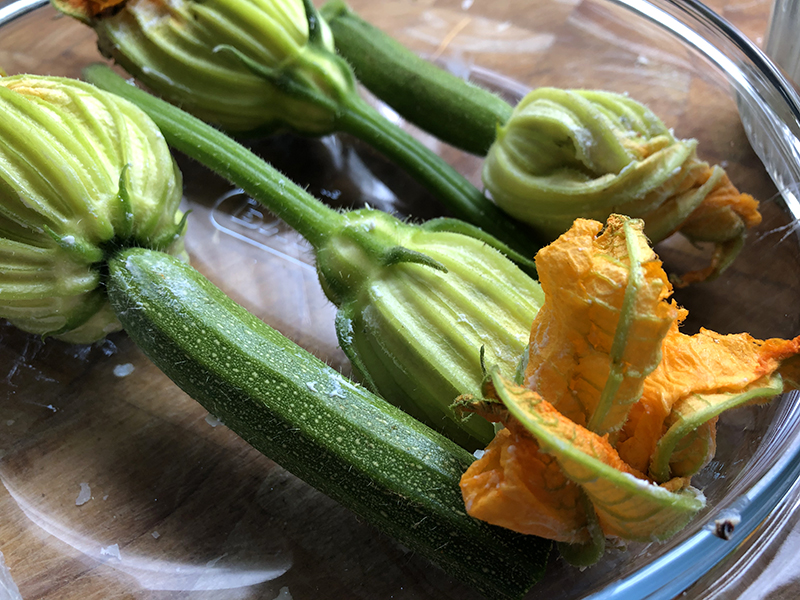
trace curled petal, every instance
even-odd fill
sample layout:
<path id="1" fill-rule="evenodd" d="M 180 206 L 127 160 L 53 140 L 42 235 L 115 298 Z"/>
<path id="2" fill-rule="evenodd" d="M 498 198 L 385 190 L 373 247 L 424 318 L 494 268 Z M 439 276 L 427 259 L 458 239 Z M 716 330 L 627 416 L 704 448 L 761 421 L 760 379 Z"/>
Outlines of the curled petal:
<path id="1" fill-rule="evenodd" d="M 567 479 L 554 458 L 540 451 L 536 443 L 530 436 L 520 432 L 515 433 L 508 429 L 502 429 L 490 444 L 481 458 L 472 464 L 462 477 L 460 485 L 468 514 L 489 523 L 524 533 L 568 543 L 583 543 L 589 540 L 586 524 L 586 515 L 580 504 L 580 487 Z"/>
<path id="2" fill-rule="evenodd" d="M 662 359 L 657 369 L 645 380 L 641 397 L 631 411 L 618 439 L 616 446 L 622 458 L 631 465 L 643 471 L 648 470 L 659 439 L 672 424 L 668 419 L 674 410 L 686 412 L 692 404 L 691 398 L 699 396 L 722 410 L 747 402 L 771 397 L 783 390 L 798 387 L 793 372 L 798 363 L 797 355 L 800 350 L 800 337 L 789 340 L 778 339 L 758 340 L 746 333 L 723 335 L 704 329 L 694 336 L 679 333 L 677 320 L 665 338 L 662 347 Z M 760 386 L 759 381 L 784 372 L 787 374 L 777 392 L 773 391 L 776 384 L 770 383 Z M 695 428 L 703 422 L 698 415 L 707 413 L 700 411 L 692 418 Z M 668 477 L 662 467 L 658 467 L 659 480 Z M 705 420 L 716 415 L 709 413 Z"/>
<path id="3" fill-rule="evenodd" d="M 602 433 L 620 429 L 631 406 L 640 396 L 644 379 L 659 363 L 661 341 L 678 314 L 677 306 L 664 301 L 671 288 L 658 260 L 643 235 L 641 222 L 612 215 L 605 229 L 598 222 L 578 219 L 571 230 L 537 254 L 537 266 L 545 296 L 545 303 L 534 321 L 531 333 L 530 354 L 525 376 L 526 385 L 537 391 L 563 414 L 577 423 Z"/>
<path id="4" fill-rule="evenodd" d="M 646 107 L 626 96 L 600 91 L 537 88 L 520 101 L 488 152 L 482 175 L 485 186 L 499 206 L 517 218 L 532 225 L 545 239 L 553 239 L 569 229 L 576 218 L 589 218 L 604 222 L 611 214 L 620 213 L 645 220 L 645 234 L 655 243 L 680 230 L 693 241 L 710 241 L 717 245 L 709 268 L 687 274 L 679 281 L 683 284 L 717 275 L 733 260 L 740 249 L 745 230 L 759 223 L 758 204 L 750 195 L 738 193 L 721 167 L 709 165 L 696 157 L 696 140 L 680 140 Z"/>
<path id="5" fill-rule="evenodd" d="M 579 485 L 589 498 L 604 533 L 630 540 L 648 541 L 668 538 L 684 526 L 704 505 L 704 500 L 700 494 L 688 486 L 688 480 L 676 479 L 663 486 L 657 485 L 622 461 L 605 436 L 600 436 L 570 421 L 534 392 L 507 382 L 496 372 L 491 376 L 499 398 L 507 407 L 512 418 L 508 423 L 512 432 L 524 428 L 533 438 L 541 451 L 553 457 L 567 479 Z M 504 498 L 497 498 L 493 510 L 497 513 L 513 510 L 513 506 L 503 504 Z M 586 530 L 581 541 L 588 541 L 589 537 Z M 491 480 L 483 484 L 491 486 Z"/>

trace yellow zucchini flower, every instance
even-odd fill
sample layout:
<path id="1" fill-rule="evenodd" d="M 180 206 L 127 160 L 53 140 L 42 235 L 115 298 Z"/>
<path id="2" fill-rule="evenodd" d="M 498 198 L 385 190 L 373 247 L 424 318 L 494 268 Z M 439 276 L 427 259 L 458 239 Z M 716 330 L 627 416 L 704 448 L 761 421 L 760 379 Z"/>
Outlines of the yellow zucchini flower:
<path id="1" fill-rule="evenodd" d="M 467 512 L 475 517 L 503 527 L 594 550 L 593 561 L 601 554 L 604 535 L 635 541 L 663 540 L 680 530 L 706 503 L 701 493 L 692 487 L 690 478 L 713 457 L 716 419 L 722 411 L 749 403 L 762 402 L 798 385 L 800 339 L 759 341 L 746 334 L 722 335 L 706 330 L 689 337 L 677 329 L 687 312 L 668 299 L 672 289 L 656 255 L 648 247 L 641 221 L 612 214 L 605 227 L 600 222 L 578 219 L 570 230 L 538 254 L 536 260 L 546 301 L 533 322 L 528 363 L 518 386 L 493 369 L 484 384 L 481 398 L 464 397 L 457 403 L 462 412 L 476 413 L 505 425 L 482 455 L 465 473 L 460 482 Z"/>

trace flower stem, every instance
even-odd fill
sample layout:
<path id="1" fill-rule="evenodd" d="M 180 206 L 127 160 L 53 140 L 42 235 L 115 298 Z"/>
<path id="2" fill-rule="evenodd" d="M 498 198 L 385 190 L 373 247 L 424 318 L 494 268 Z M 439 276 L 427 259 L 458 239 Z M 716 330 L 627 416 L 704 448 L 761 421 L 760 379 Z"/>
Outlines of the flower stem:
<path id="1" fill-rule="evenodd" d="M 254 199 L 263 204 L 303 236 L 316 249 L 345 223 L 343 215 L 320 202 L 253 153 L 219 131 L 179 109 L 135 87 L 103 65 L 91 65 L 84 70 L 85 79 L 100 88 L 118 95 L 132 102 L 149 115 L 160 129 L 171 146 L 203 164 L 241 188 Z"/>
<path id="2" fill-rule="evenodd" d="M 505 123 L 511 115 L 512 107 L 497 95 L 464 80 L 423 59 L 382 31 L 363 20 L 341 0 L 331 0 L 320 9 L 333 32 L 337 50 L 352 66 L 359 81 L 405 118 L 449 144 L 483 157 L 495 139 L 497 126 Z"/>
<path id="3" fill-rule="evenodd" d="M 439 156 L 401 129 L 388 121 L 357 95 L 353 94 L 342 102 L 342 108 L 337 116 L 336 127 L 363 140 L 405 169 L 410 174 L 434 193 L 457 218 L 472 223 L 503 242 L 527 258 L 532 258 L 538 247 L 533 233 L 504 213 L 479 190 Z"/>

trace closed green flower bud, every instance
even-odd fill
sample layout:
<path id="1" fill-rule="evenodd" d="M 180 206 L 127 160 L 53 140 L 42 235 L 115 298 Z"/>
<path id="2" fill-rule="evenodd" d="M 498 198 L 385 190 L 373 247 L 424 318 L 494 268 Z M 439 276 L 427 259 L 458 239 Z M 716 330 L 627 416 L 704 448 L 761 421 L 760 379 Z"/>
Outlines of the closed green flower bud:
<path id="1" fill-rule="evenodd" d="M 169 100 L 202 119 L 232 131 L 268 130 L 284 126 L 312 135 L 326 134 L 333 130 L 336 107 L 341 97 L 354 91 L 354 83 L 349 68 L 335 56 L 332 36 L 326 23 L 314 15 L 311 30 L 303 0 L 135 0 L 98 5 L 90 0 L 54 0 L 57 8 L 90 24 L 98 34 L 100 49 L 143 83 Z"/>
<path id="2" fill-rule="evenodd" d="M 182 254 L 182 220 L 177 208 L 182 195 L 182 179 L 159 130 L 143 112 L 124 100 L 81 82 L 67 79 L 23 75 L 0 78 L 0 315 L 25 331 L 58 337 L 70 342 L 87 343 L 122 328 L 106 302 L 101 270 L 106 253 L 121 245 L 140 245 Z"/>
<path id="3" fill-rule="evenodd" d="M 492 426 L 481 418 L 461 422 L 450 407 L 459 394 L 480 392 L 485 366 L 496 365 L 511 377 L 518 367 L 527 344 L 533 319 L 544 299 L 540 286 L 498 251 L 473 237 L 406 224 L 380 211 L 362 210 L 345 214 L 346 225 L 319 249 L 317 262 L 321 281 L 330 299 L 340 307 L 337 319 L 337 331 L 341 345 L 364 380 L 385 398 L 470 450 L 480 447 L 494 435 Z"/>
<path id="4" fill-rule="evenodd" d="M 517 106 L 508 122 L 498 130 L 497 140 L 488 153 L 483 172 L 483 180 L 494 201 L 508 213 L 533 226 L 548 239 L 553 239 L 569 229 L 575 218 L 582 217 L 604 222 L 610 214 L 617 213 L 644 219 L 647 238 L 655 243 L 686 226 L 686 234 L 695 241 L 709 241 L 718 244 L 718 252 L 737 253 L 745 229 L 759 221 L 757 202 L 745 194 L 739 194 L 720 167 L 712 167 L 696 158 L 696 140 L 678 140 L 649 109 L 628 97 L 608 92 L 541 88 L 531 92 Z M 733 256 L 714 256 L 715 265 L 705 276 L 724 266 Z"/>

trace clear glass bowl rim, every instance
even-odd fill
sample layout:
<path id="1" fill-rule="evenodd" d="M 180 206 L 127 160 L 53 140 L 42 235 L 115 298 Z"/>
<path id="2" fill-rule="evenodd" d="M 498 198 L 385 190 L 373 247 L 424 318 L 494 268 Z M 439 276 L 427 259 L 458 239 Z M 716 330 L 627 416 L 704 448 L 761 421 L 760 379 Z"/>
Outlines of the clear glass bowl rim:
<path id="1" fill-rule="evenodd" d="M 707 525 L 644 567 L 587 596 L 583 600 L 672 600 L 723 561 L 750 536 L 787 495 L 800 474 L 800 393 L 791 391 L 784 399 L 784 410 L 775 417 L 784 424 L 784 432 L 759 449 L 760 458 L 771 453 L 772 458 L 763 470 L 763 475 L 738 496 L 721 505 L 706 517 Z M 800 95 L 786 77 L 755 44 L 724 19 L 702 3 L 695 0 L 606 0 L 636 14 L 675 36 L 724 72 L 735 91 L 753 100 L 771 117 L 781 122 L 779 145 L 795 160 L 790 162 L 793 179 L 800 182 Z M 16 0 L 6 3 L 0 0 L 0 27 L 48 4 L 50 0 Z M 786 201 L 787 208 L 795 220 L 800 219 L 800 204 L 794 194 L 781 185 L 785 178 L 777 175 L 769 157 L 755 148 Z M 714 517 L 724 511 L 734 511 L 741 520 L 728 541 L 714 535 Z M 753 82 L 743 68 L 758 74 L 758 81 Z M 712 40 L 702 34 L 711 34 Z"/>

